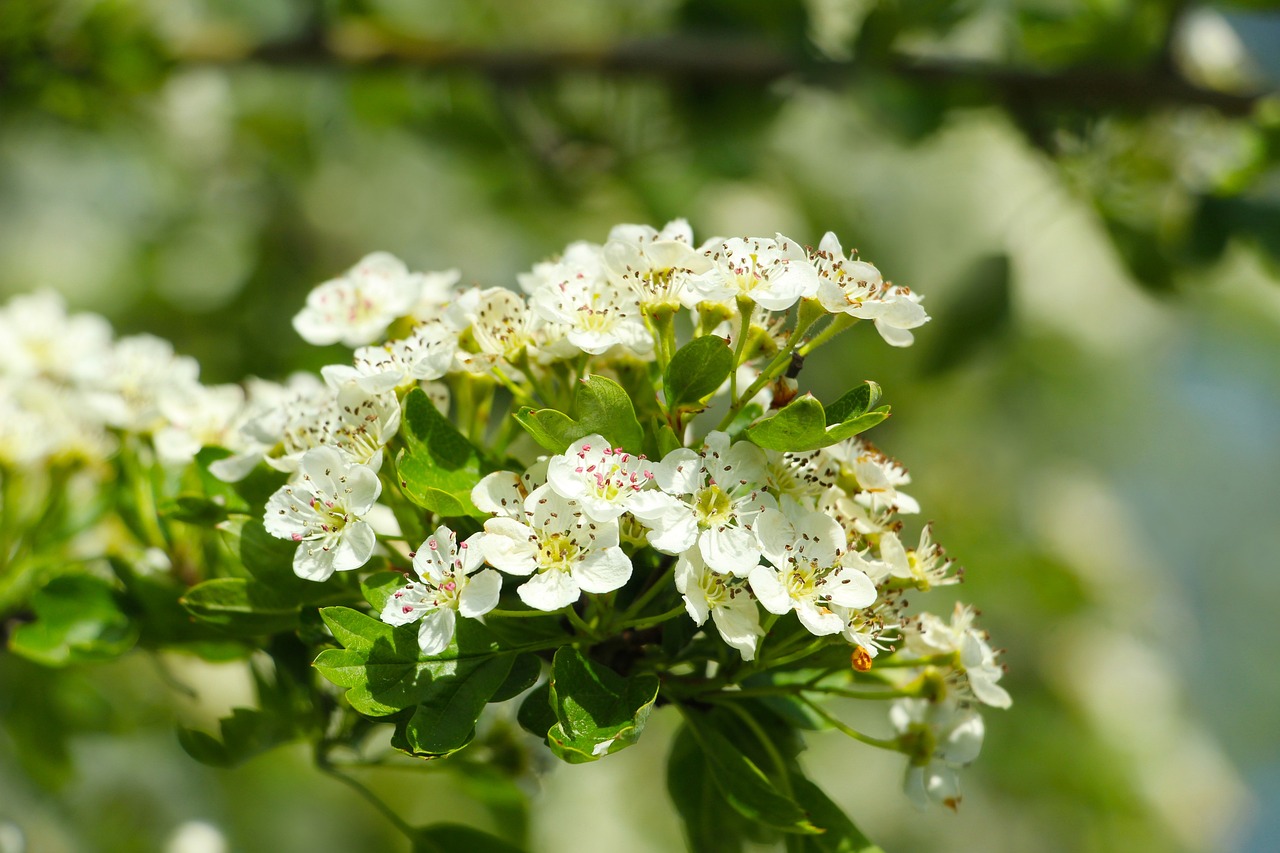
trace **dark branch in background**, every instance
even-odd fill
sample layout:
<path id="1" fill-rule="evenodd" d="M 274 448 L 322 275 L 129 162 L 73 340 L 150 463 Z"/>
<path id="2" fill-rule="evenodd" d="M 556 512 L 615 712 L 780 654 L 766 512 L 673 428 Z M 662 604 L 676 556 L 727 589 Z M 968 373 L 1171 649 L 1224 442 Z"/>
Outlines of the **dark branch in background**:
<path id="1" fill-rule="evenodd" d="M 676 36 L 662 39 L 626 42 L 604 49 L 523 50 L 517 49 L 491 50 L 414 42 L 336 39 L 332 44 L 318 37 L 305 41 L 264 46 L 240 56 L 178 56 L 180 62 L 226 64 L 253 63 L 290 67 L 357 70 L 394 69 L 479 75 L 507 85 L 529 83 L 573 73 L 625 78 L 651 78 L 675 84 L 766 86 L 777 81 L 794 80 L 834 88 L 887 76 L 925 87 L 981 93 L 1012 108 L 1051 106 L 1141 112 L 1164 106 L 1203 106 L 1229 116 L 1247 116 L 1267 93 L 1239 94 L 1202 88 L 1184 79 L 1170 63 L 1161 60 L 1147 71 L 1078 68 L 1044 72 L 960 61 L 898 58 L 884 61 L 823 61 L 785 55 L 764 42 Z"/>

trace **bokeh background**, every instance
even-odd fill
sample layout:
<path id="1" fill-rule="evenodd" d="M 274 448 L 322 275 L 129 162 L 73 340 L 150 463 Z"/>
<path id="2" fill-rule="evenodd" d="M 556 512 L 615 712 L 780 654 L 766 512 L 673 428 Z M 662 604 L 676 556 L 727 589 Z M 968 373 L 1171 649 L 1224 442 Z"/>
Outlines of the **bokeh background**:
<path id="1" fill-rule="evenodd" d="M 380 248 L 423 270 L 461 268 L 465 282 L 514 285 L 514 275 L 574 239 L 603 240 L 611 224 L 689 217 L 698 236 L 782 233 L 812 245 L 830 228 L 895 280 L 923 293 L 934 319 L 903 352 L 861 328 L 808 364 L 802 378 L 826 398 L 861 378 L 878 379 L 896 413 L 875 440 L 906 463 L 937 536 L 968 571 L 958 595 L 979 606 L 1008 666 L 1013 709 L 989 713 L 985 753 L 967 775 L 961 811 L 917 812 L 900 792 L 901 761 L 827 734 L 813 737 L 804 761 L 818 780 L 887 851 L 1271 851 L 1280 848 L 1280 687 L 1274 659 L 1280 632 L 1280 102 L 1280 15 L 1267 3 L 1116 0 L 553 0 L 10 0 L 0 4 L 0 295 L 55 288 L 77 309 L 103 312 L 120 332 L 156 332 L 200 360 L 208 383 L 345 360 L 341 351 L 305 347 L 288 325 L 310 287 Z M 0 851 L 397 851 L 402 843 L 370 807 L 313 769 L 304 750 L 279 749 L 232 771 L 198 766 L 177 746 L 174 724 L 205 725 L 253 696 L 245 667 L 137 654 L 115 664 L 50 673 L 0 651 Z M 417 822 L 450 819 L 526 831 L 532 851 L 664 851 L 682 843 L 662 779 L 671 722 L 659 714 L 639 746 L 595 765 L 542 767 L 519 783 L 535 797 L 526 814 L 488 775 L 390 770 L 364 777 Z"/>

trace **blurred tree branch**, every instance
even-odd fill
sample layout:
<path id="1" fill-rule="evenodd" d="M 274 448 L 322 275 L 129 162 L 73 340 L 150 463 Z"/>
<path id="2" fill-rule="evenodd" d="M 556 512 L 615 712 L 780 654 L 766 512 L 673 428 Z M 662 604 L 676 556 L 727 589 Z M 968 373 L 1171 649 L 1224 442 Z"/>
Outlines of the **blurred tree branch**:
<path id="1" fill-rule="evenodd" d="M 1083 66 L 1047 72 L 958 60 L 897 57 L 835 61 L 789 56 L 763 40 L 678 36 L 626 42 L 602 48 L 576 48 L 555 50 L 487 49 L 390 38 L 362 30 L 340 30 L 293 42 L 267 45 L 245 52 L 192 51 L 177 58 L 181 62 L 232 64 L 244 62 L 283 66 L 357 69 L 406 69 L 477 74 L 510 86 L 575 73 L 660 79 L 675 84 L 762 86 L 785 80 L 798 80 L 833 88 L 886 76 L 924 87 L 971 93 L 1019 110 L 1048 106 L 1140 112 L 1171 105 L 1203 106 L 1229 116 L 1247 116 L 1267 93 L 1237 93 L 1209 89 L 1191 83 L 1167 60 L 1142 71 Z"/>

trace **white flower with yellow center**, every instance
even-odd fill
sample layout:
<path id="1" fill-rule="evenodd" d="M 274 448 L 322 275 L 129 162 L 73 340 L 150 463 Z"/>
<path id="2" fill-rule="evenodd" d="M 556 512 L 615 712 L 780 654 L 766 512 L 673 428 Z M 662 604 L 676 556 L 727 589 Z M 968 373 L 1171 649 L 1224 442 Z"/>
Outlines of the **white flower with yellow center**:
<path id="1" fill-rule="evenodd" d="M 911 581 L 919 590 L 926 591 L 934 586 L 959 583 L 959 573 L 951 571 L 954 562 L 945 559 L 943 549 L 931 540 L 931 525 L 926 525 L 921 534 L 918 545 L 913 549 L 905 548 L 896 532 L 890 531 L 883 533 L 879 539 L 879 560 L 888 565 L 892 576 L 899 579 Z"/>
<path id="2" fill-rule="evenodd" d="M 154 432 L 153 441 L 158 455 L 162 462 L 172 465 L 183 465 L 191 462 L 203 447 L 228 445 L 234 434 L 234 430 L 245 406 L 245 392 L 239 385 L 204 386 L 194 385 L 186 393 L 169 396 L 160 401 L 160 407 L 168 423 Z"/>
<path id="3" fill-rule="evenodd" d="M 855 437 L 839 443 L 827 449 L 840 463 L 845 471 L 855 479 L 859 488 L 854 499 L 874 513 L 891 510 L 904 514 L 919 514 L 920 506 L 914 498 L 900 491 L 899 487 L 910 483 L 911 479 L 905 467 L 867 442 Z"/>
<path id="4" fill-rule="evenodd" d="M 892 705 L 889 713 L 890 719 L 910 757 L 903 788 L 917 806 L 924 808 L 931 802 L 940 803 L 954 810 L 959 805 L 960 797 L 959 777 L 956 771 L 973 762 L 979 756 L 985 732 L 983 719 L 976 711 L 954 702 L 931 702 L 921 699 L 900 699 Z"/>
<path id="5" fill-rule="evenodd" d="M 631 293 L 644 310 L 661 308 L 673 311 L 683 306 L 692 307 L 697 300 L 688 287 L 691 277 L 709 270 L 711 265 L 708 257 L 693 246 L 692 230 L 686 220 L 678 219 L 668 223 L 660 232 L 647 225 L 619 225 L 612 229 L 603 248 L 603 258 L 610 280 Z"/>
<path id="6" fill-rule="evenodd" d="M 485 289 L 473 289 L 462 293 L 451 307 L 449 315 L 452 322 L 469 331 L 474 351 L 459 349 L 455 356 L 462 369 L 474 373 L 486 373 L 496 367 L 502 367 L 516 360 L 528 349 L 536 346 L 542 320 L 530 310 L 520 295 L 506 288 L 497 287 Z"/>
<path id="7" fill-rule="evenodd" d="M 434 655 L 444 651 L 454 636 L 457 616 L 477 618 L 491 611 L 497 604 L 501 588 L 501 575 L 492 569 L 477 571 L 484 564 L 479 541 L 485 535 L 478 532 L 459 544 L 455 532 L 442 524 L 414 553 L 413 566 L 418 578 L 392 594 L 381 612 L 381 621 L 398 626 L 420 621 L 418 640 L 423 654 Z"/>
<path id="8" fill-rule="evenodd" d="M 819 278 L 816 297 L 827 311 L 836 314 L 843 313 L 856 318 L 873 320 L 877 330 L 886 343 L 900 347 L 910 346 L 914 339 L 910 330 L 919 327 L 931 319 L 920 304 L 922 297 L 906 288 L 885 282 L 877 268 L 856 258 L 856 253 L 847 258 L 835 234 L 827 231 L 812 258 Z"/>
<path id="9" fill-rule="evenodd" d="M 580 243 L 571 245 L 559 262 L 542 264 L 535 268 L 535 272 L 521 277 L 521 285 L 530 293 L 529 307 L 571 345 L 586 353 L 600 355 L 618 345 L 640 356 L 653 350 L 653 341 L 643 321 L 639 303 L 631 291 L 612 282 L 605 277 L 598 246 Z"/>
<path id="10" fill-rule="evenodd" d="M 920 655 L 958 654 L 960 670 L 964 677 L 963 683 L 974 698 L 986 705 L 999 708 L 1008 708 L 1011 704 L 1011 698 L 1006 690 L 997 684 L 1005 672 L 998 662 L 985 634 L 974 627 L 976 612 L 970 607 L 957 601 L 949 624 L 930 612 L 921 614 L 917 631 L 908 635 L 908 646 Z"/>
<path id="11" fill-rule="evenodd" d="M 687 612 L 697 625 L 703 626 L 709 615 L 717 630 L 726 643 L 739 651 L 744 661 L 754 660 L 758 639 L 765 634 L 759 623 L 759 613 L 756 602 L 745 583 L 728 575 L 711 570 L 702 559 L 696 548 L 678 558 L 675 570 L 675 584 L 683 598 Z"/>
<path id="12" fill-rule="evenodd" d="M 818 285 L 818 275 L 803 249 L 778 233 L 776 239 L 754 238 L 732 238 L 703 250 L 711 269 L 690 279 L 690 288 L 701 299 L 718 302 L 733 302 L 739 297 L 745 297 L 763 308 L 773 311 L 786 311 L 801 298 L 815 295 Z"/>
<path id="13" fill-rule="evenodd" d="M 532 608 L 552 612 L 571 604 L 583 593 L 607 593 L 622 587 L 632 575 L 632 563 L 619 546 L 618 522 L 596 522 L 585 515 L 577 502 L 566 499 L 544 485 L 532 491 L 525 500 L 520 514 L 509 517 L 498 516 L 485 522 L 482 548 L 488 564 L 508 574 L 533 577 L 518 588 L 519 597 Z"/>
<path id="14" fill-rule="evenodd" d="M 317 345 L 340 343 L 352 347 L 369 344 L 379 339 L 394 320 L 409 313 L 421 295 L 421 283 L 400 260 L 385 252 L 376 252 L 365 257 L 343 276 L 320 284 L 309 293 L 305 306 L 293 319 L 294 328 L 306 342 Z"/>
<path id="15" fill-rule="evenodd" d="M 364 519 L 373 507 L 381 492 L 381 482 L 369 467 L 348 462 L 336 449 L 321 446 L 302 455 L 295 479 L 275 492 L 267 501 L 263 524 L 271 535 L 299 543 L 293 561 L 293 569 L 298 576 L 308 580 L 325 581 L 336 571 L 355 570 L 369 561 L 377 539 L 372 528 Z"/>
<path id="16" fill-rule="evenodd" d="M 441 321 L 418 324 L 408 338 L 360 348 L 354 352 L 354 365 L 328 365 L 321 370 L 327 382 L 337 386 L 353 381 L 369 394 L 378 394 L 408 386 L 419 380 L 435 380 L 444 376 L 452 364 L 457 347 L 457 332 Z"/>
<path id="17" fill-rule="evenodd" d="M 762 512 L 756 522 L 755 531 L 762 552 L 770 565 L 761 565 L 752 570 L 748 579 L 752 590 L 766 610 L 779 616 L 794 611 L 806 629 L 818 636 L 840 633 L 847 624 L 842 615 L 834 611 L 832 607 L 863 608 L 873 604 L 877 595 L 875 586 L 867 575 L 856 566 L 843 564 L 845 534 L 834 520 L 819 512 L 801 511 L 790 518 L 783 512 L 773 509 Z"/>
<path id="18" fill-rule="evenodd" d="M 634 498 L 654 480 L 652 466 L 643 455 L 632 454 L 620 448 L 612 448 L 600 434 L 594 434 L 575 441 L 563 454 L 550 458 L 547 470 L 547 479 L 552 489 L 563 497 L 577 501 L 588 516 L 597 521 L 613 521 L 628 510 Z"/>
<path id="19" fill-rule="evenodd" d="M 652 467 L 658 489 L 635 493 L 630 504 L 631 513 L 649 528 L 648 541 L 655 549 L 670 554 L 682 554 L 696 546 L 707 566 L 718 572 L 746 576 L 759 562 L 761 552 L 751 525 L 762 510 L 776 507 L 775 499 L 764 490 L 767 474 L 763 450 L 744 440 L 731 444 L 727 434 L 713 431 L 707 437 L 701 453 L 687 448 L 676 449 Z"/>

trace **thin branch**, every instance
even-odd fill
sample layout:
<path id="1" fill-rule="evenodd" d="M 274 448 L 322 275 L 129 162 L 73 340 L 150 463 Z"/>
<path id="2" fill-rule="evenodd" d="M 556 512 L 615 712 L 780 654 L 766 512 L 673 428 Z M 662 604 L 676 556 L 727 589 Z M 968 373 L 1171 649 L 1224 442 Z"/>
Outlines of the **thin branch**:
<path id="1" fill-rule="evenodd" d="M 427 72 L 475 74 L 505 84 L 523 84 L 580 72 L 612 77 L 654 78 L 675 84 L 762 86 L 788 78 L 834 88 L 889 75 L 920 86 L 978 90 L 1011 108 L 1054 106 L 1095 109 L 1102 108 L 1142 112 L 1165 105 L 1205 106 L 1230 116 L 1248 115 L 1267 93 L 1232 93 L 1203 88 L 1188 81 L 1165 61 L 1157 61 L 1151 69 L 1134 71 L 1083 66 L 1048 72 L 966 61 L 900 58 L 877 62 L 861 60 L 827 61 L 787 55 L 765 41 L 676 35 L 593 48 L 536 50 L 513 48 L 495 50 L 397 38 L 362 32 L 355 37 L 340 29 L 327 38 L 315 36 L 295 42 L 264 45 L 245 53 L 189 53 L 176 57 L 179 62 L 225 64 L 248 62 L 287 67 L 366 69 L 410 69 Z"/>

